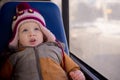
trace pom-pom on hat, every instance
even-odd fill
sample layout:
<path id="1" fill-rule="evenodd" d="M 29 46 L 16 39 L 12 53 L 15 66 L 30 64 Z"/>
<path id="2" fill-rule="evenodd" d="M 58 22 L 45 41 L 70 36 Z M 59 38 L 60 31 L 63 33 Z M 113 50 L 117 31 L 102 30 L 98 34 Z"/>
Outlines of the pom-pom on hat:
<path id="1" fill-rule="evenodd" d="M 56 38 L 55 37 L 53 33 L 49 30 L 46 28 L 46 24 L 44 19 L 42 15 L 37 11 L 35 9 L 31 8 L 29 4 L 25 2 L 21 2 L 21 3 L 17 5 L 16 10 L 16 14 L 13 18 L 12 28 L 13 34 L 13 36 L 9 44 L 9 47 L 12 48 L 17 48 L 18 46 L 18 30 L 21 24 L 22 24 L 29 21 L 33 21 L 38 23 L 39 24 L 42 31 L 45 36 L 46 36 L 48 42 L 49 41 L 53 41 L 54 42 Z"/>

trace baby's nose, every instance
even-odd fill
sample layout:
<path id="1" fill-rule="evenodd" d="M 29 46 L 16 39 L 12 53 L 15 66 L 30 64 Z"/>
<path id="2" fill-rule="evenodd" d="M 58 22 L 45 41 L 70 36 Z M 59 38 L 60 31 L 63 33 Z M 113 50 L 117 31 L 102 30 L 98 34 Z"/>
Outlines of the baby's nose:
<path id="1" fill-rule="evenodd" d="M 30 32 L 29 36 L 31 37 L 36 35 L 32 32 Z"/>
<path id="2" fill-rule="evenodd" d="M 30 37 L 35 36 L 35 35 L 30 34 Z"/>

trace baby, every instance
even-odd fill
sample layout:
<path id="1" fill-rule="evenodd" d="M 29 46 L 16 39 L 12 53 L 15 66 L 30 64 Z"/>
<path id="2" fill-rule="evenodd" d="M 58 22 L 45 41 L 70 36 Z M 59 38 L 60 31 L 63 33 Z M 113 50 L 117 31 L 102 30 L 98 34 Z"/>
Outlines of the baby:
<path id="1" fill-rule="evenodd" d="M 12 24 L 13 36 L 9 44 L 9 48 L 13 50 L 14 50 L 15 53 L 11 53 L 13 54 L 8 58 L 0 71 L 0 79 L 9 80 L 11 79 L 16 80 L 71 80 L 69 79 L 76 80 L 85 80 L 85 78 L 84 74 L 80 71 L 80 67 L 67 55 L 63 49 L 63 43 L 57 41 L 54 35 L 51 31 L 46 28 L 46 24 L 44 19 L 42 15 L 37 11 L 31 8 L 29 4 L 24 2 L 25 3 L 20 3 L 16 8 L 16 12 L 17 12 L 16 16 L 12 17 L 14 18 L 14 20 Z"/>

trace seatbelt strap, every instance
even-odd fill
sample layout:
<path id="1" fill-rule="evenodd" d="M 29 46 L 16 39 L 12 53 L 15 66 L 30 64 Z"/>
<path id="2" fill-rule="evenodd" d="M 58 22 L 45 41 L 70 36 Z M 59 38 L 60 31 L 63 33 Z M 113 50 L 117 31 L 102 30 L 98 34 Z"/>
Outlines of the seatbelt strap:
<path id="1" fill-rule="evenodd" d="M 57 39 L 56 41 L 57 43 L 60 48 L 61 48 L 62 52 L 63 65 L 63 69 L 66 71 L 65 59 L 65 55 L 64 50 L 61 44 Z"/>

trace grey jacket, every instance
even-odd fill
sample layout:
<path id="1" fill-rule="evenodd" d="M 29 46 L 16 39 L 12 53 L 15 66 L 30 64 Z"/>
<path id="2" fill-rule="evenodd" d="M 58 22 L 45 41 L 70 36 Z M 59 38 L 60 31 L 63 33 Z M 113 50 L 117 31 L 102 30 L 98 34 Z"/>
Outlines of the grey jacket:
<path id="1" fill-rule="evenodd" d="M 7 66 L 6 66 L 1 70 L 5 70 L 4 68 L 10 67 L 10 70 L 12 70 L 7 72 L 9 73 L 13 73 L 11 74 L 10 75 L 13 80 L 41 80 L 39 79 L 46 80 L 68 80 L 67 74 L 72 70 L 79 69 L 79 66 L 70 59 L 69 56 L 68 57 L 65 53 L 65 62 L 66 72 L 63 68 L 63 57 L 61 48 L 59 48 L 58 44 L 53 42 L 45 42 L 47 43 L 43 43 L 35 47 L 27 47 L 23 50 L 19 52 L 15 53 L 9 57 L 8 61 L 6 62 Z M 7 73 L 2 73 L 4 74 L 8 73 L 6 72 Z"/>

